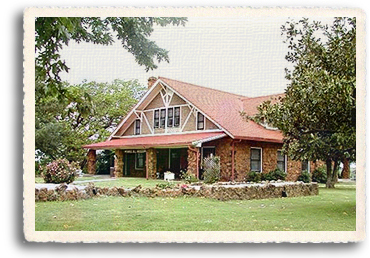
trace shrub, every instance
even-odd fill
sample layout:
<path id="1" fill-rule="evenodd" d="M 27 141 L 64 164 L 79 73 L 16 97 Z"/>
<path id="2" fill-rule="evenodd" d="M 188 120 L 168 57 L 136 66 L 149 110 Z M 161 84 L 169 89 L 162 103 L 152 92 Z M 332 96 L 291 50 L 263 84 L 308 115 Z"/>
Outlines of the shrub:
<path id="1" fill-rule="evenodd" d="M 327 177 L 326 166 L 321 166 L 313 171 L 312 176 L 312 181 L 315 182 L 322 183 L 326 183 L 327 179 Z"/>
<path id="2" fill-rule="evenodd" d="M 248 173 L 246 177 L 246 181 L 249 182 L 260 182 L 262 179 L 261 173 L 259 172 L 252 171 Z"/>
<path id="3" fill-rule="evenodd" d="M 186 171 L 182 171 L 182 169 L 180 172 L 181 176 L 181 180 L 182 178 L 185 182 L 189 183 L 198 182 L 198 178 L 197 180 L 196 176 L 189 172 L 185 170 Z"/>
<path id="4" fill-rule="evenodd" d="M 215 182 L 219 181 L 220 177 L 220 159 L 218 156 L 214 156 L 211 154 L 210 156 L 203 159 L 203 167 L 204 171 L 203 173 L 204 183 L 209 184 L 215 183 Z"/>
<path id="5" fill-rule="evenodd" d="M 307 171 L 303 171 L 299 177 L 298 177 L 297 181 L 301 181 L 305 183 L 309 183 L 311 182 L 311 178 L 309 173 Z"/>
<path id="6" fill-rule="evenodd" d="M 65 159 L 57 159 L 48 164 L 44 167 L 42 169 L 42 175 L 46 183 L 66 183 L 68 184 L 74 181 L 78 167 L 74 162 L 70 163 Z"/>
<path id="7" fill-rule="evenodd" d="M 276 168 L 276 169 L 269 172 L 265 174 L 262 174 L 261 179 L 264 180 L 272 181 L 273 180 L 285 180 L 287 173 L 283 171 L 278 168 Z"/>
<path id="8" fill-rule="evenodd" d="M 170 182 L 162 182 L 164 183 L 160 183 L 156 184 L 156 187 L 162 189 L 168 189 L 166 188 L 171 189 L 174 187 L 174 184 Z"/>

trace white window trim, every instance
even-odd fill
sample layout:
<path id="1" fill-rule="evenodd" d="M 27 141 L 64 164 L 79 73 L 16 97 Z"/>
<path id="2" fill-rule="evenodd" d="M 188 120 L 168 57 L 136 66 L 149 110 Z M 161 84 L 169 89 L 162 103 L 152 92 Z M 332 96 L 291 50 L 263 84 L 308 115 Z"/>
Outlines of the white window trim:
<path id="1" fill-rule="evenodd" d="M 145 166 L 145 157 L 144 160 L 144 164 L 142 168 L 137 167 L 137 156 L 138 154 L 142 154 L 146 152 L 141 152 L 139 153 L 135 152 L 135 163 L 134 161 L 135 165 L 135 170 L 144 170 Z"/>
<path id="2" fill-rule="evenodd" d="M 311 172 L 310 171 L 310 162 L 311 161 L 307 160 L 307 164 L 308 162 L 307 167 L 307 171 L 310 175 Z M 301 174 L 303 172 L 302 167 L 302 163 L 301 166 Z M 301 162 L 301 163 L 305 161 L 304 160 L 302 161 Z"/>
<path id="3" fill-rule="evenodd" d="M 206 116 L 201 112 L 197 110 L 196 115 L 196 119 L 195 128 L 196 126 L 195 130 L 198 131 L 205 131 L 206 129 Z M 203 129 L 198 129 L 198 115 L 199 113 L 203 115 L 204 121 L 203 120 L 204 126 L 203 124 Z"/>
<path id="4" fill-rule="evenodd" d="M 135 119 L 134 122 L 134 135 L 142 135 L 142 121 L 139 119 Z M 139 129 L 139 134 L 136 134 L 136 122 L 139 121 L 139 123 L 140 129 L 139 127 L 140 131 Z"/>
<path id="5" fill-rule="evenodd" d="M 287 173 L 287 155 L 284 155 L 284 172 Z M 280 149 L 276 150 L 282 152 L 282 150 Z"/>
<path id="6" fill-rule="evenodd" d="M 250 150 L 255 149 L 259 149 L 260 151 L 261 156 L 260 154 L 261 159 L 260 163 L 261 171 L 256 171 L 254 172 L 262 173 L 263 171 L 263 165 L 262 167 L 263 163 L 263 151 L 262 147 L 251 147 Z M 249 159 L 251 162 L 251 152 L 250 155 Z M 251 168 L 251 163 L 250 165 L 250 170 Z"/>

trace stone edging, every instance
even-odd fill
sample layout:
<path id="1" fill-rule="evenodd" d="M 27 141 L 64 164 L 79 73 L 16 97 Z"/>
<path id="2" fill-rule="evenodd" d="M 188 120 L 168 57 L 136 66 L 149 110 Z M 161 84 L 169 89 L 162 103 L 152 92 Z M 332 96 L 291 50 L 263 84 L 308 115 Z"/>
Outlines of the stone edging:
<path id="1" fill-rule="evenodd" d="M 117 196 L 128 197 L 133 196 L 156 197 L 169 197 L 190 196 L 211 198 L 224 201 L 236 199 L 239 200 L 264 199 L 271 198 L 294 197 L 314 195 L 318 195 L 318 184 L 314 182 L 313 183 L 293 182 L 276 182 L 272 183 L 219 183 L 211 185 L 198 184 L 190 185 L 185 184 L 163 189 L 158 187 L 150 188 L 142 188 L 141 185 L 131 189 L 120 187 L 96 187 L 93 183 L 89 183 L 87 187 L 82 190 L 75 187 L 71 188 L 64 184 L 59 185 L 53 190 L 45 188 L 35 189 L 35 201 L 59 201 L 87 199 L 102 196 Z"/>

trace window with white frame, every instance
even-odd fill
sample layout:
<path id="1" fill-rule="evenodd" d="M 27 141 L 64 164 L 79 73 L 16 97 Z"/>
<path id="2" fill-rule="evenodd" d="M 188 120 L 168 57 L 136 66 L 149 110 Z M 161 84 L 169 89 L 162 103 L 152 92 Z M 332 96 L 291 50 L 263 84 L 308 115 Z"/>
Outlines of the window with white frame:
<path id="1" fill-rule="evenodd" d="M 145 163 L 145 153 L 135 153 L 135 169 L 139 169 L 138 170 L 144 169 Z"/>
<path id="2" fill-rule="evenodd" d="M 160 128 L 165 128 L 166 114 L 166 109 L 160 109 Z"/>
<path id="3" fill-rule="evenodd" d="M 180 125 L 180 107 L 174 107 L 174 127 L 179 127 Z"/>
<path id="4" fill-rule="evenodd" d="M 140 135 L 141 129 L 141 123 L 140 119 L 136 119 L 138 120 L 135 120 L 135 135 Z"/>
<path id="5" fill-rule="evenodd" d="M 281 150 L 278 150 L 277 153 L 277 167 L 282 171 L 286 172 L 286 157 Z"/>
<path id="6" fill-rule="evenodd" d="M 159 110 L 160 109 L 154 111 L 154 128 L 159 128 L 160 121 L 159 118 L 160 118 L 159 115 Z"/>
<path id="7" fill-rule="evenodd" d="M 308 160 L 304 160 L 300 163 L 302 164 L 301 166 L 301 170 L 302 172 L 305 171 L 309 173 L 310 173 L 310 165 Z"/>
<path id="8" fill-rule="evenodd" d="M 179 127 L 180 125 L 180 108 L 179 106 L 171 107 L 158 109 L 154 110 L 154 121 L 153 126 L 154 128 Z"/>
<path id="9" fill-rule="evenodd" d="M 250 165 L 251 171 L 262 172 L 262 149 L 260 148 L 251 148 L 250 153 Z"/>
<path id="10" fill-rule="evenodd" d="M 204 121 L 205 119 L 203 114 L 199 112 L 197 114 L 197 130 L 203 130 L 205 129 L 205 125 Z"/>

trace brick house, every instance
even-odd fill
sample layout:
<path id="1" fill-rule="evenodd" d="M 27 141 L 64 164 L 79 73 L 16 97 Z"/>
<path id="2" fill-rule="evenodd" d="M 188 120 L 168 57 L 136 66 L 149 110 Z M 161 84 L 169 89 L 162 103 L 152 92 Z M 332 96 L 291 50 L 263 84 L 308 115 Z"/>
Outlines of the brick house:
<path id="1" fill-rule="evenodd" d="M 115 177 L 129 176 L 138 177 L 155 178 L 167 171 L 175 172 L 175 177 L 179 178 L 180 172 L 186 169 L 200 179 L 202 175 L 201 160 L 212 153 L 220 157 L 221 169 L 221 179 L 226 180 L 243 181 L 248 171 L 254 171 L 266 173 L 278 167 L 287 172 L 287 180 L 295 181 L 303 170 L 313 171 L 319 164 L 314 162 L 289 160 L 281 151 L 283 137 L 281 131 L 250 121 L 245 121 L 239 113 L 243 110 L 248 116 L 257 113 L 257 106 L 265 100 L 274 99 L 282 94 L 251 98 L 222 91 L 199 86 L 162 77 L 157 78 L 151 77 L 148 81 L 148 90 L 144 96 L 120 123 L 116 129 L 106 141 L 82 146 L 88 150 L 88 170 L 91 175 L 95 173 L 96 150 L 110 149 L 115 151 L 114 171 Z"/>

